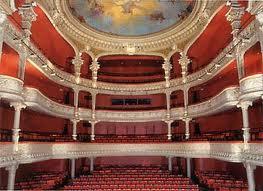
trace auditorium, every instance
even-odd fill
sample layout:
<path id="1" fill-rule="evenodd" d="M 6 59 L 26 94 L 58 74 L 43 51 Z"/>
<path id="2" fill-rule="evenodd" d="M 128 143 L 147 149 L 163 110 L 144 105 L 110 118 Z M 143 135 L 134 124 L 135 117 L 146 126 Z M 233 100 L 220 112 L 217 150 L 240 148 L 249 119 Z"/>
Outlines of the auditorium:
<path id="1" fill-rule="evenodd" d="M 41 190 L 90 191 L 263 191 L 263 0 L 0 0 L 0 190 L 11 190 L 37 191 Z"/>

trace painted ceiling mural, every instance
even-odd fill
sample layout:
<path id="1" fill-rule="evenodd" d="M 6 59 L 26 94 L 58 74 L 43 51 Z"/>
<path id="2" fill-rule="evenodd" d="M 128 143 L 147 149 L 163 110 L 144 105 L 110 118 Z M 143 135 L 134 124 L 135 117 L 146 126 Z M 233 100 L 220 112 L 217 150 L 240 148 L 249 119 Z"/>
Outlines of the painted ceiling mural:
<path id="1" fill-rule="evenodd" d="M 127 36 L 135 36 L 146 35 L 158 32 L 173 26 L 179 23 L 187 17 L 192 11 L 195 3 L 194 0 L 69 0 L 69 5 L 73 15 L 79 19 L 79 21 L 85 24 L 94 29 L 107 33 L 114 35 Z"/>

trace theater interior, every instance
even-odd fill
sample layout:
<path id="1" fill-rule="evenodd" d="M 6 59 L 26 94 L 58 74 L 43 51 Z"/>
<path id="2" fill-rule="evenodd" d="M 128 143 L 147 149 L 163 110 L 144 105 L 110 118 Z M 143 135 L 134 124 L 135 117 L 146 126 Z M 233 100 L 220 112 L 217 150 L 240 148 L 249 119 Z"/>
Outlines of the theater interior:
<path id="1" fill-rule="evenodd" d="M 111 0 L 0 0 L 0 190 L 77 190 L 102 191 L 263 191 L 263 65 L 262 61 L 263 43 L 263 1 L 249 0 Z"/>

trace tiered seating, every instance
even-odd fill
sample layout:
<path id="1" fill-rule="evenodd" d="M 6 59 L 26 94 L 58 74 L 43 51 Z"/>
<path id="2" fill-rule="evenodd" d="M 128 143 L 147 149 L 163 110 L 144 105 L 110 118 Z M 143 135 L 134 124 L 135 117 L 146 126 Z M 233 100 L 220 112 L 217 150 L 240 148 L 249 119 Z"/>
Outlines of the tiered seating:
<path id="1" fill-rule="evenodd" d="M 158 142 L 156 143 L 163 142 L 169 142 L 168 138 L 167 140 L 167 135 L 159 135 L 156 134 L 152 135 L 96 135 L 96 137 L 95 142 L 100 143 L 149 143 Z"/>
<path id="2" fill-rule="evenodd" d="M 213 171 L 199 172 L 196 171 L 195 174 L 199 181 L 201 185 L 202 185 L 212 190 L 217 191 L 246 191 L 248 190 L 248 186 L 245 180 L 239 179 L 234 178 L 229 172 L 221 171 L 217 172 Z"/>
<path id="3" fill-rule="evenodd" d="M 119 191 L 151 191 L 175 191 L 179 190 L 184 191 L 199 191 L 198 185 L 194 185 L 189 178 L 184 177 L 176 175 L 172 175 L 166 170 L 162 169 L 159 167 L 109 167 L 107 168 L 98 169 L 91 175 L 83 175 L 78 178 L 74 179 L 70 184 L 65 186 L 62 190 L 82 190 Z"/>
<path id="4" fill-rule="evenodd" d="M 53 173 L 55 172 L 50 173 L 42 172 L 38 172 L 40 173 L 35 173 L 31 176 L 30 177 L 16 183 L 15 185 L 15 189 L 18 190 L 50 190 L 55 189 L 59 186 L 62 185 L 65 180 L 65 174 L 61 173 Z"/>
<path id="5" fill-rule="evenodd" d="M 45 133 L 27 132 L 23 131 L 19 133 L 20 135 L 20 141 L 29 141 L 48 142 L 70 142 L 74 141 L 70 135 L 66 135 L 54 133 Z M 0 129 L 0 141 L 4 141 L 9 142 L 7 141 L 12 141 L 12 131 L 10 130 L 6 130 L 2 129 L 1 131 Z M 90 140 L 90 136 L 85 134 L 86 135 L 79 134 L 78 137 L 78 141 L 88 141 Z"/>
<path id="6" fill-rule="evenodd" d="M 191 138 L 187 140 L 189 141 L 235 141 L 242 140 L 242 131 L 240 127 L 240 130 L 230 130 L 222 132 L 223 131 L 214 131 L 210 132 L 202 133 L 202 135 L 193 135 L 189 137 Z M 184 134 L 176 134 L 173 136 L 173 140 L 176 141 L 186 141 L 185 136 Z"/>

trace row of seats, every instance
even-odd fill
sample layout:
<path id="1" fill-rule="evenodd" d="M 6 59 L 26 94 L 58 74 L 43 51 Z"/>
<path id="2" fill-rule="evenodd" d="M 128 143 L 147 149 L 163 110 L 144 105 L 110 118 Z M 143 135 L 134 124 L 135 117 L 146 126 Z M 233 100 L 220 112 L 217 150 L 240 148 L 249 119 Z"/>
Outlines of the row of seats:
<path id="1" fill-rule="evenodd" d="M 51 134 L 42 133 L 26 132 L 21 132 L 19 133 L 20 137 L 19 140 L 22 141 L 31 141 L 50 142 L 72 142 L 74 141 L 72 137 L 73 136 L 68 135 L 58 134 L 53 133 Z M 12 141 L 12 131 L 10 130 L 2 130 L 4 129 L 0 130 L 0 141 L 3 141 L 8 142 Z M 83 135 L 79 134 L 78 137 L 78 141 L 88 141 L 90 140 L 90 136 L 88 135 Z"/>
<path id="2" fill-rule="evenodd" d="M 241 179 L 237 179 L 226 171 L 197 171 L 196 170 L 195 175 L 198 179 L 201 185 L 203 185 L 209 189 L 211 189 L 215 191 L 246 191 L 248 190 L 248 186 L 246 181 Z"/>
<path id="3" fill-rule="evenodd" d="M 198 185 L 193 184 L 193 182 L 188 178 L 183 177 L 178 175 L 173 175 L 167 170 L 163 168 L 157 167 L 140 167 L 112 167 L 98 168 L 90 175 L 82 175 L 77 178 L 73 180 L 67 185 L 62 188 L 64 190 L 94 190 L 109 191 L 107 190 L 116 191 L 151 191 L 149 190 L 156 191 L 175 191 L 179 190 L 198 191 L 199 189 Z"/>
<path id="4" fill-rule="evenodd" d="M 18 182 L 15 183 L 15 190 L 53 190 L 62 185 L 66 179 L 66 174 L 62 173 L 52 172 L 35 172 L 29 177 L 23 179 Z M 0 190 L 4 190 L 6 188 L 0 188 Z"/>
<path id="5" fill-rule="evenodd" d="M 159 134 L 152 134 L 150 135 L 96 135 L 96 137 L 95 142 L 100 143 L 139 143 L 158 142 L 156 143 L 163 142 L 171 142 L 167 139 L 167 135 Z"/>
<path id="6" fill-rule="evenodd" d="M 203 135 L 194 135 L 190 136 L 190 139 L 186 140 L 184 134 L 176 134 L 173 136 L 173 140 L 176 141 L 239 141 L 243 139 L 243 133 L 240 127 L 240 130 L 230 130 L 222 132 L 223 131 L 219 131 L 207 132 L 201 134 Z M 251 141 L 262 141 L 263 139 L 263 128 L 251 128 L 250 131 L 251 137 Z"/>

